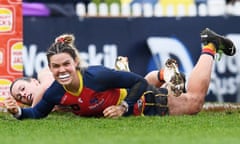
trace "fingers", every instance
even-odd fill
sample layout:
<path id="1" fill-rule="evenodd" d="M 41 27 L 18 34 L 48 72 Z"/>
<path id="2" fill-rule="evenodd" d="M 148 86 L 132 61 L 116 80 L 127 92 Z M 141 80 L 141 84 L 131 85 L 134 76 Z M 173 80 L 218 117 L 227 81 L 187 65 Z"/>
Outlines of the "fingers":
<path id="1" fill-rule="evenodd" d="M 104 117 L 109 118 L 117 118 L 122 116 L 124 112 L 124 109 L 120 106 L 112 106 L 108 107 L 103 111 Z"/>
<path id="2" fill-rule="evenodd" d="M 19 107 L 16 101 L 13 97 L 9 96 L 10 97 L 6 97 L 5 101 L 4 99 L 4 104 L 8 111 L 9 112 L 12 114 L 14 114 L 18 113 L 18 107 Z"/>
<path id="3" fill-rule="evenodd" d="M 115 106 L 109 106 L 111 107 L 107 107 L 103 112 L 105 118 L 106 117 L 110 118 L 114 116 L 114 110 L 115 112 L 114 107 Z"/>

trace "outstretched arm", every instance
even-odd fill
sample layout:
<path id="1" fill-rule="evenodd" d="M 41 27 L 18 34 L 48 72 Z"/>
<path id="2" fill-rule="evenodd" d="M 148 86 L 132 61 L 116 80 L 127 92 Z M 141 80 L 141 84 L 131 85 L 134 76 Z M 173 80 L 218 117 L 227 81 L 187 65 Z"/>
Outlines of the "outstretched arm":
<path id="1" fill-rule="evenodd" d="M 9 113 L 11 113 L 15 118 L 20 119 L 30 118 L 37 119 L 45 117 L 50 113 L 54 106 L 55 105 L 52 105 L 43 100 L 38 104 L 35 107 L 31 108 L 20 108 L 16 101 L 13 97 L 9 96 L 4 101 L 4 103 Z"/>

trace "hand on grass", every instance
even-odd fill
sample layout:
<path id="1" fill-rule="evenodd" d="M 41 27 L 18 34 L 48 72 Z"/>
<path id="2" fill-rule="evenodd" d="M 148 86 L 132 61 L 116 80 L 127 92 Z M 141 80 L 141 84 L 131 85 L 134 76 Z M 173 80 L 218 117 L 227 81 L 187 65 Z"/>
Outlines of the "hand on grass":
<path id="1" fill-rule="evenodd" d="M 120 105 L 116 105 L 118 106 L 114 105 L 112 106 L 107 107 L 103 112 L 104 116 L 104 117 L 111 118 L 117 118 L 122 116 L 126 110 L 125 107 L 124 107 Z"/>
<path id="2" fill-rule="evenodd" d="M 11 96 L 7 97 L 6 98 L 4 101 L 5 107 L 7 108 L 8 112 L 14 115 L 19 113 L 19 107 L 15 99 Z"/>

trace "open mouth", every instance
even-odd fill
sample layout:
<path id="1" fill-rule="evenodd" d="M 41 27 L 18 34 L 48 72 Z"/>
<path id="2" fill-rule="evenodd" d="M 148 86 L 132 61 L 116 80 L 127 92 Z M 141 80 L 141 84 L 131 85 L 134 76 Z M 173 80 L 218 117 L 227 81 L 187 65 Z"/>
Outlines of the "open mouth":
<path id="1" fill-rule="evenodd" d="M 25 98 L 29 101 L 32 102 L 33 99 L 32 94 L 30 94 Z"/>
<path id="2" fill-rule="evenodd" d="M 71 76 L 69 75 L 71 74 L 62 74 L 57 77 L 60 79 L 65 79 Z"/>
<path id="3" fill-rule="evenodd" d="M 70 77 L 70 74 L 68 73 L 64 74 L 60 74 L 58 77 L 59 81 L 64 82 L 68 81 Z"/>

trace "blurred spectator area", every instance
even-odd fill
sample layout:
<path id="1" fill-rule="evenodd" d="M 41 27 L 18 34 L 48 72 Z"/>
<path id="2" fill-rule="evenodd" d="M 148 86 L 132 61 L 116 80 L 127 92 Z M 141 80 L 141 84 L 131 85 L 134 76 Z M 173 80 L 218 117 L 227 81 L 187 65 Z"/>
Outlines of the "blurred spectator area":
<path id="1" fill-rule="evenodd" d="M 178 16 L 176 17 L 189 16 L 225 16 L 227 15 L 240 16 L 240 0 L 23 0 L 23 15 L 26 16 L 78 16 L 82 17 L 91 16 L 93 17 L 98 16 L 103 16 L 105 17 L 110 16 L 129 17 L 131 16 L 136 17 L 140 16 L 147 17 L 154 17 L 152 16 L 161 17 L 171 17 Z"/>
<path id="2" fill-rule="evenodd" d="M 86 5 L 92 0 L 23 0 L 23 15 L 26 16 L 75 16 L 76 14 L 75 9 L 75 5 L 78 3 L 82 3 Z"/>

